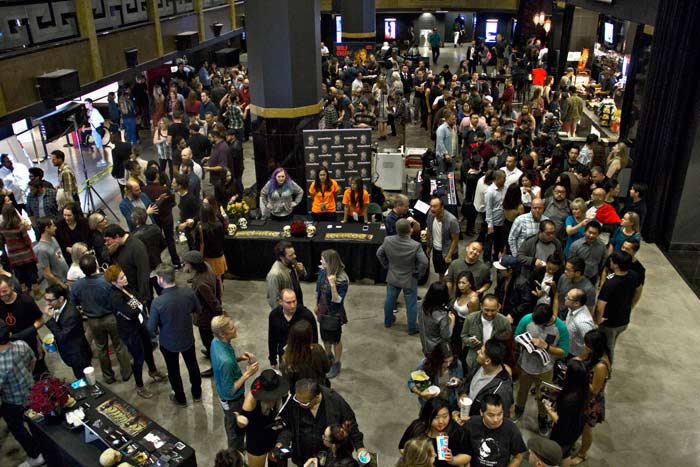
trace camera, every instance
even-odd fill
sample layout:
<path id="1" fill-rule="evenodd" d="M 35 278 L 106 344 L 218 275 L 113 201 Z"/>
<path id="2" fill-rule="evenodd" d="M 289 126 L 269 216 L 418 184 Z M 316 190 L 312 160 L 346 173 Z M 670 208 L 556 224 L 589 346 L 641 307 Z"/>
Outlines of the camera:
<path id="1" fill-rule="evenodd" d="M 559 394 L 561 392 L 562 388 L 556 385 L 546 382 L 542 382 L 540 386 L 540 398 L 542 402 L 549 401 L 553 405 L 555 404 Z"/>

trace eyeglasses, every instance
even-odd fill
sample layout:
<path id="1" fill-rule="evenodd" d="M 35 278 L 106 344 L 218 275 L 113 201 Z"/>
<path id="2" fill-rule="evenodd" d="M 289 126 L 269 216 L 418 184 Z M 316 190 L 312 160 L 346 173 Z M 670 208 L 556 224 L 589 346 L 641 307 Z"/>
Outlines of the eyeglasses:
<path id="1" fill-rule="evenodd" d="M 54 302 L 58 300 L 58 298 L 52 298 L 44 297 L 45 302 L 50 303 Z"/>
<path id="2" fill-rule="evenodd" d="M 294 395 L 292 399 L 295 402 L 304 408 L 308 408 L 312 405 L 314 400 L 316 397 L 313 398 L 307 402 L 303 402 L 298 400 L 296 397 L 296 395 Z"/>

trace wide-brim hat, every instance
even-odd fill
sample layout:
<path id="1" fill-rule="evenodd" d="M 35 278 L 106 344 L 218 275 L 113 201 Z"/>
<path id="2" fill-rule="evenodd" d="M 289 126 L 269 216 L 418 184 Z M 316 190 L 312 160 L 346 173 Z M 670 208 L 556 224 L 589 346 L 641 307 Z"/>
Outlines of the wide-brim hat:
<path id="1" fill-rule="evenodd" d="M 286 379 L 273 370 L 271 368 L 263 371 L 259 377 L 255 379 L 251 387 L 251 393 L 255 400 L 268 401 L 282 399 L 289 391 L 289 385 Z"/>

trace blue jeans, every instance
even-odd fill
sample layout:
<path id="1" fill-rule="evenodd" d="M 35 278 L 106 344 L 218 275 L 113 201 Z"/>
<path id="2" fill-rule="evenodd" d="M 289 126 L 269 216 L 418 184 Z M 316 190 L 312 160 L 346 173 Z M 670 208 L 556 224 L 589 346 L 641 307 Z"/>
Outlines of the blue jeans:
<path id="1" fill-rule="evenodd" d="M 131 144 L 137 144 L 138 140 L 138 136 L 136 128 L 136 117 L 122 117 L 122 124 L 125 131 L 125 137 L 127 141 Z"/>
<path id="2" fill-rule="evenodd" d="M 418 332 L 417 323 L 417 279 L 413 278 L 410 288 L 403 289 L 387 284 L 387 294 L 384 306 L 384 322 L 385 326 L 390 326 L 392 322 L 393 311 L 396 307 L 396 303 L 399 293 L 403 290 L 406 306 L 408 329 L 408 333 L 413 333 Z"/>

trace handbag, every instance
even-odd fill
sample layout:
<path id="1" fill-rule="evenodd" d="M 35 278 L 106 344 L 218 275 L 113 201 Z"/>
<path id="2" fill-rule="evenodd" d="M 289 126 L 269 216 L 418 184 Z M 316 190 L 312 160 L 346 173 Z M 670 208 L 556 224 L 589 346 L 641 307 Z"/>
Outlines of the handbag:
<path id="1" fill-rule="evenodd" d="M 333 315 L 328 314 L 324 314 L 319 316 L 319 323 L 321 331 L 331 332 L 335 332 L 339 331 L 341 327 L 341 323 L 339 319 Z"/>

